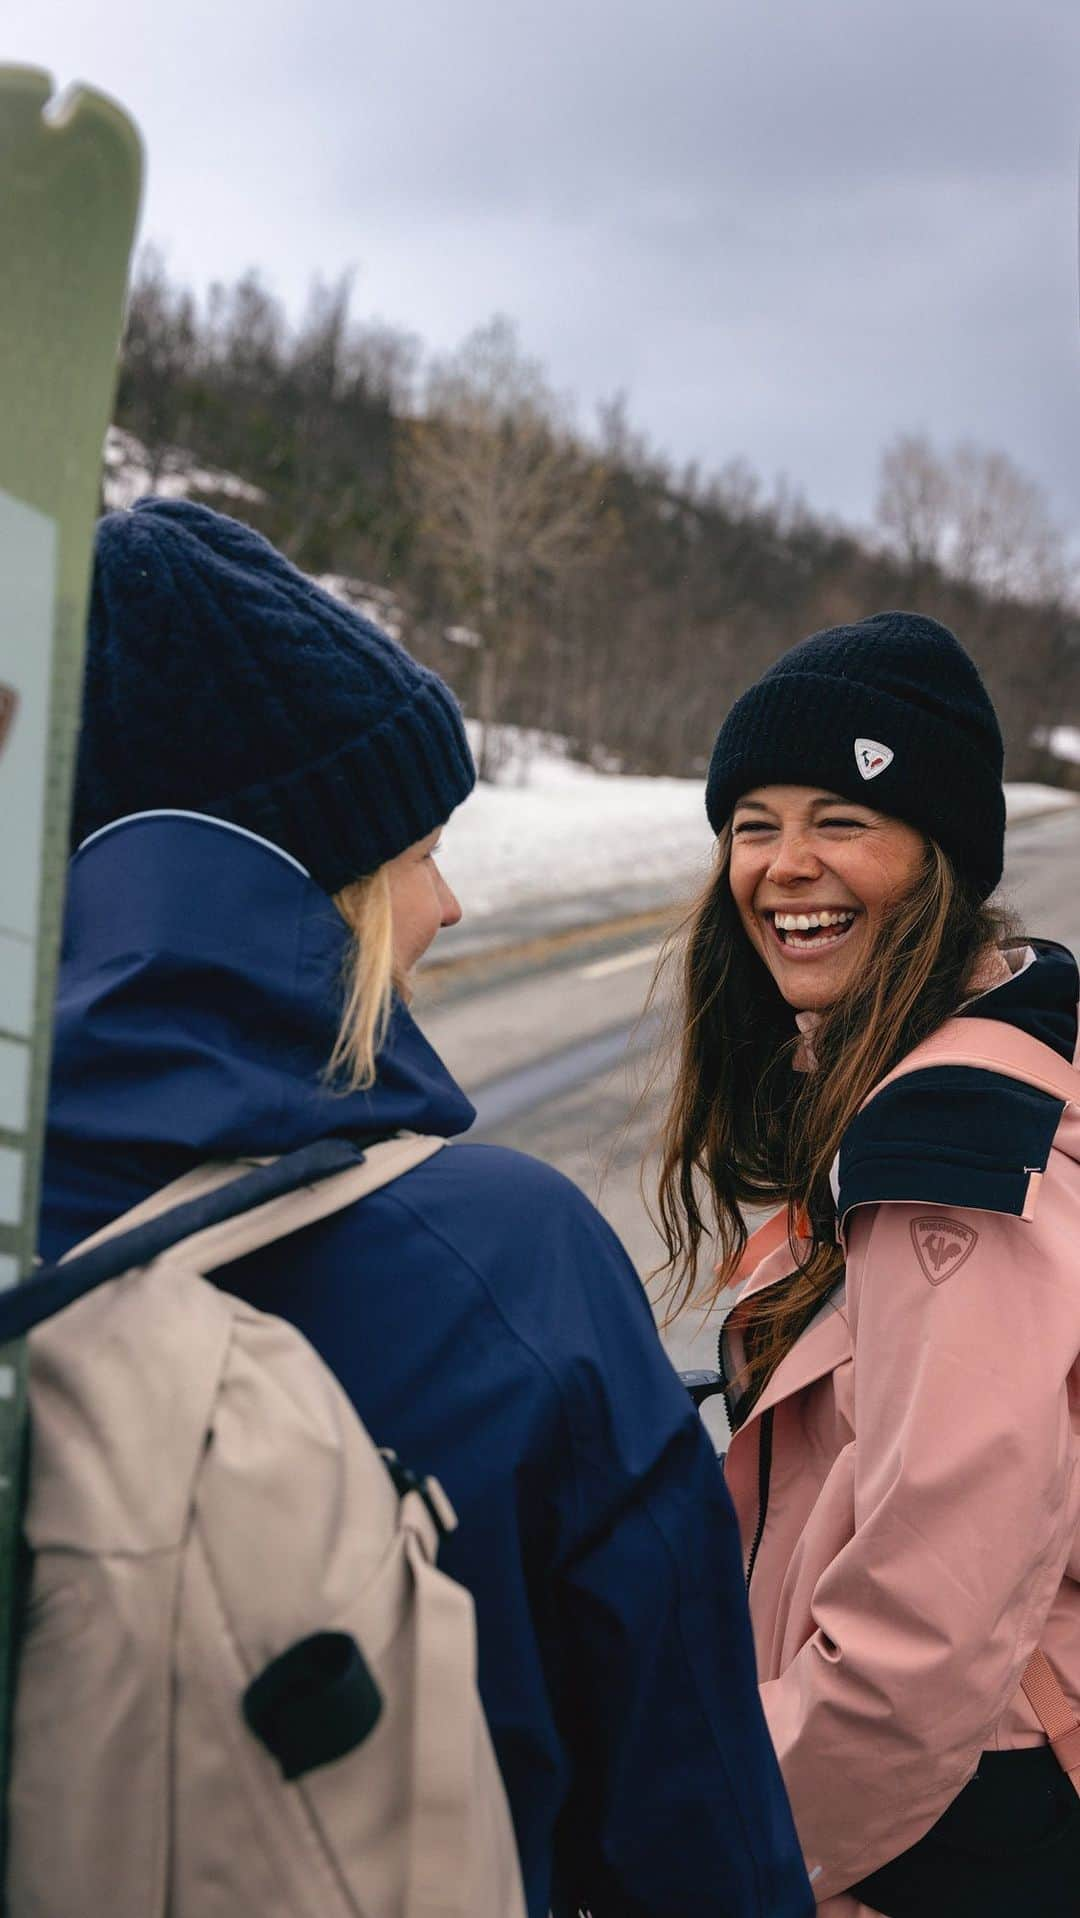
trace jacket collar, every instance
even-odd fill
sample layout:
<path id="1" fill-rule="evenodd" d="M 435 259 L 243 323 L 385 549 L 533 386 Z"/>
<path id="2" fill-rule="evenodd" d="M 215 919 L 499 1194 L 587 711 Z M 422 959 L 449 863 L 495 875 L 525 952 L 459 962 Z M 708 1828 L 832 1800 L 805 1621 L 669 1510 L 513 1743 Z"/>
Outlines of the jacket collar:
<path id="1" fill-rule="evenodd" d="M 974 992 L 957 1015 L 1001 1020 L 1053 1047 L 1068 1063 L 1074 1061 L 1080 1036 L 1078 1005 L 1080 998 L 1080 969 L 1072 952 L 1055 942 L 1037 940 L 1020 947 L 1007 948 L 1004 955 L 1008 968 L 1008 976 L 999 975 L 987 987 L 977 977 Z"/>
<path id="2" fill-rule="evenodd" d="M 761 1393 L 737 1429 L 741 1434 L 759 1415 L 838 1368 L 851 1354 L 851 1341 L 842 1283 L 819 1307 L 817 1312 L 776 1366 Z M 743 1358 L 740 1331 L 740 1308 L 748 1297 L 754 1297 L 791 1270 L 790 1259 L 770 1258 L 769 1265 L 775 1267 L 744 1293 L 730 1314 L 721 1334 L 722 1367 L 729 1380 L 737 1377 Z M 729 1412 L 738 1417 L 738 1395 L 730 1386 L 727 1391 Z"/>
<path id="3" fill-rule="evenodd" d="M 841 1288 L 824 1301 L 814 1318 L 774 1370 L 753 1408 L 748 1421 L 835 1370 L 851 1356 L 851 1336 L 844 1295 Z"/>

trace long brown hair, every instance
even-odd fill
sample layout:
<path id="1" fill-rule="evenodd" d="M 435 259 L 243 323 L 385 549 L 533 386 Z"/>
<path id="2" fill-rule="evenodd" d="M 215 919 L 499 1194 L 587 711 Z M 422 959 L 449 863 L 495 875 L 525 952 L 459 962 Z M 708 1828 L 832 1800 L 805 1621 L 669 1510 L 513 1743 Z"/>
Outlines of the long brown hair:
<path id="1" fill-rule="evenodd" d="M 717 841 L 717 865 L 705 891 L 662 957 L 653 991 L 671 959 L 681 956 L 682 988 L 676 1004 L 678 1067 L 662 1134 L 657 1220 L 669 1255 L 659 1271 L 669 1324 L 692 1298 L 710 1305 L 733 1279 L 748 1238 L 743 1208 L 784 1205 L 809 1221 L 810 1239 L 793 1256 L 793 1275 L 748 1306 L 746 1392 L 750 1403 L 812 1311 L 842 1275 L 843 1253 L 835 1238 L 830 1172 L 846 1128 L 875 1083 L 961 1004 L 981 955 L 1012 933 L 1004 911 L 984 903 L 934 842 L 927 841 L 922 869 L 910 888 L 885 914 L 873 946 L 847 992 L 822 1014 L 813 1034 L 813 1070 L 794 1070 L 799 1038 L 791 1009 L 745 935 L 729 885 L 730 828 Z M 714 1280 L 697 1293 L 694 1280 L 702 1241 L 713 1227 L 719 1256 Z"/>

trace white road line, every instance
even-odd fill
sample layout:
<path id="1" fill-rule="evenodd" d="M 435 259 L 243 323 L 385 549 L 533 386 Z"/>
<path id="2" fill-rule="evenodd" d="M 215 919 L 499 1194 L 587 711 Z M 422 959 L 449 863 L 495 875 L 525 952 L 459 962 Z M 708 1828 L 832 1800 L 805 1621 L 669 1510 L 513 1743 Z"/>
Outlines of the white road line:
<path id="1" fill-rule="evenodd" d="M 604 959 L 593 962 L 580 969 L 579 976 L 589 980 L 601 979 L 639 965 L 656 960 L 661 950 L 659 943 L 641 947 Z"/>

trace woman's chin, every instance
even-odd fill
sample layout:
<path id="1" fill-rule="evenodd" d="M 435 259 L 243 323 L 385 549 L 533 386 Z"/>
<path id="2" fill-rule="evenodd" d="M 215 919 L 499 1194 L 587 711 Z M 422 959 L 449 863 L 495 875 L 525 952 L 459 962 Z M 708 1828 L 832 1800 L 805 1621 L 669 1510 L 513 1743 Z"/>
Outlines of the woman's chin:
<path id="1" fill-rule="evenodd" d="M 795 1011 L 823 1011 L 835 1003 L 845 992 L 855 976 L 855 955 L 824 955 L 809 962 L 805 960 L 793 961 L 771 954 L 769 968 L 785 1002 Z"/>

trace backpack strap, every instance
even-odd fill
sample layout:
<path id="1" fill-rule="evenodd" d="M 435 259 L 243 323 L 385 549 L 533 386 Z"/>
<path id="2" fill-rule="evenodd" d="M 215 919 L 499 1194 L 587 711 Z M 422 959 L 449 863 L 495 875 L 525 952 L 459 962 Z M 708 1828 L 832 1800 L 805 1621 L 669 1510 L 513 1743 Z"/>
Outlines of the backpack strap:
<path id="1" fill-rule="evenodd" d="M 185 1214 L 184 1227 L 156 1256 L 181 1258 L 185 1266 L 206 1275 L 337 1212 L 396 1179 L 446 1146 L 445 1138 L 404 1133 L 360 1150 L 346 1141 L 321 1143 L 349 1148 L 337 1161 L 314 1175 L 293 1153 L 250 1169 L 250 1163 L 211 1163 L 190 1173 L 84 1243 L 80 1254 L 107 1242 L 135 1223 L 139 1227 L 179 1218 L 178 1200 Z M 273 1175 L 268 1187 L 256 1187 L 255 1180 L 263 1173 Z M 243 1187 L 244 1204 L 237 1205 Z"/>
<path id="2" fill-rule="evenodd" d="M 104 1283 L 185 1246 L 186 1261 L 205 1274 L 347 1206 L 410 1169 L 446 1144 L 442 1138 L 404 1134 L 363 1148 L 352 1140 L 326 1139 L 274 1160 L 219 1161 L 197 1168 L 150 1197 L 70 1251 L 58 1264 L 42 1267 L 0 1297 L 0 1344 L 21 1336 Z"/>
<path id="3" fill-rule="evenodd" d="M 1002 1021 L 965 1016 L 953 1018 L 913 1049 L 902 1062 L 880 1080 L 863 1103 L 863 1109 L 887 1086 L 910 1073 L 934 1066 L 951 1064 L 987 1071 L 1025 1083 L 1061 1099 L 1064 1104 L 1080 1106 L 1080 1072 L 1042 1041 Z"/>
<path id="4" fill-rule="evenodd" d="M 932 1067 L 950 1064 L 994 1073 L 1033 1087 L 1080 1109 L 1080 1071 L 1043 1042 L 1002 1021 L 964 1016 L 951 1019 L 916 1047 L 872 1088 L 859 1109 L 864 1110 L 884 1089 L 907 1075 Z M 749 1236 L 735 1279 L 746 1278 L 759 1263 L 788 1239 L 806 1229 L 806 1220 L 782 1207 Z"/>
<path id="5" fill-rule="evenodd" d="M 476 1634 L 474 1604 L 466 1589 L 440 1572 L 414 1531 L 407 1533 L 407 1552 L 414 1582 L 417 1623 L 417 1667 L 413 1698 L 412 1796 L 413 1840 L 409 1848 L 402 1918 L 467 1918 L 467 1889 L 461 1882 L 461 1835 L 467 1827 L 472 1768 L 461 1763 L 461 1730 L 471 1722 L 476 1674 Z M 409 1500 L 402 1507 L 402 1524 L 409 1524 Z"/>
<path id="6" fill-rule="evenodd" d="M 1080 1107 L 1080 1072 L 1041 1041 L 1004 1022 L 964 1016 L 949 1021 L 915 1049 L 875 1087 L 864 1105 L 886 1086 L 909 1073 L 928 1067 L 949 1064 L 989 1071 L 1028 1084 L 1061 1100 L 1067 1106 Z M 1045 1732 L 1057 1760 L 1080 1795 L 1080 1723 L 1043 1651 L 1036 1647 L 1022 1675 L 1020 1685 Z"/>
<path id="7" fill-rule="evenodd" d="M 1046 1733 L 1055 1756 L 1076 1790 L 1080 1795 L 1080 1721 L 1069 1703 L 1053 1670 L 1041 1649 L 1036 1647 L 1021 1678 L 1021 1686 Z"/>

